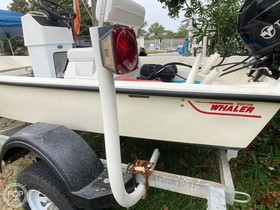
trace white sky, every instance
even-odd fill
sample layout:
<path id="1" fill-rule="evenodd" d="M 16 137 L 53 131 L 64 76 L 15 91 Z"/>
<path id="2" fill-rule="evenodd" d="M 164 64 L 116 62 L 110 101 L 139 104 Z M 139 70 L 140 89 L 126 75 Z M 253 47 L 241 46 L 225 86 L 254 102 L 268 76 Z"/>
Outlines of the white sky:
<path id="1" fill-rule="evenodd" d="M 170 30 L 176 32 L 180 26 L 182 21 L 184 20 L 184 16 L 182 12 L 180 15 L 180 18 L 176 20 L 172 19 L 168 16 L 168 12 L 167 10 L 162 8 L 163 5 L 157 0 L 133 0 L 136 2 L 145 7 L 146 12 L 146 16 L 145 18 L 148 23 L 148 28 L 147 26 L 146 31 L 150 26 L 152 24 L 156 22 L 157 22 L 164 26 L 166 30 Z"/>
<path id="2" fill-rule="evenodd" d="M 8 5 L 10 2 L 10 0 L 0 0 L 0 9 L 2 9 L 6 10 Z"/>
<path id="3" fill-rule="evenodd" d="M 175 20 L 171 19 L 167 14 L 168 14 L 167 10 L 166 10 L 162 8 L 162 4 L 156 0 L 134 0 L 138 3 L 145 7 L 146 11 L 146 18 L 145 18 L 148 23 L 148 25 L 145 29 L 147 30 L 150 26 L 152 24 L 156 22 L 164 26 L 166 30 L 170 30 L 176 32 L 180 26 L 182 21 L 184 20 L 183 14 L 181 14 L 179 19 Z M 2 9 L 6 10 L 11 0 L 0 0 L 0 9 Z"/>

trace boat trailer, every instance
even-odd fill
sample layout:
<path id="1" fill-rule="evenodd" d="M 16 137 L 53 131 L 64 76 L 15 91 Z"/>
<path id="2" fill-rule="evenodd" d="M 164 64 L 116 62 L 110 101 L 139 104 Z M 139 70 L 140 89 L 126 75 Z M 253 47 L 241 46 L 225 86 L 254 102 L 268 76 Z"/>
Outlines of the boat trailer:
<path id="1" fill-rule="evenodd" d="M 250 195 L 246 193 L 235 191 L 230 168 L 228 160 L 233 157 L 237 155 L 237 151 L 231 150 L 227 151 L 223 149 L 219 149 L 217 152 L 219 163 L 220 178 L 221 182 L 219 183 L 215 182 L 191 177 L 174 174 L 155 170 L 152 170 L 148 178 L 149 187 L 153 187 L 186 195 L 193 196 L 200 198 L 207 199 L 207 210 L 226 210 L 226 204 L 232 205 L 236 202 L 237 203 L 248 203 L 250 200 Z M 10 128 L 5 130 L 0 131 L 0 148 L 2 148 L 3 144 L 12 136 L 16 133 L 21 130 L 26 126 L 31 126 L 27 124 L 22 125 L 14 128 Z M 125 164 L 122 164 L 123 173 L 127 173 L 129 165 Z M 136 175 L 135 178 L 137 183 L 142 182 L 144 177 Z M 107 167 L 107 161 L 102 159 L 101 161 L 104 166 Z M 237 196 L 246 198 L 243 200 L 239 200 L 235 198 Z M 158 153 L 157 149 L 155 153 L 158 157 Z"/>

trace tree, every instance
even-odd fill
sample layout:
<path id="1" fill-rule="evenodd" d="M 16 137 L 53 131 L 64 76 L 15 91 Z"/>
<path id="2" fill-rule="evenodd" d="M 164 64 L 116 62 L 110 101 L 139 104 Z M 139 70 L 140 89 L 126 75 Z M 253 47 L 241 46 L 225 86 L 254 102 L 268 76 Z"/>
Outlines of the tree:
<path id="1" fill-rule="evenodd" d="M 148 32 L 147 32 L 144 37 L 145 40 L 149 40 L 152 39 L 151 36 L 152 35 Z"/>
<path id="2" fill-rule="evenodd" d="M 182 38 L 186 37 L 187 33 L 188 35 L 187 30 L 187 24 L 182 24 L 179 28 L 177 33 L 175 35 L 176 38 Z"/>
<path id="3" fill-rule="evenodd" d="M 149 22 L 145 21 L 142 26 L 142 27 L 138 29 L 138 34 L 137 32 L 138 36 L 145 36 L 147 33 L 147 31 L 143 29 L 149 24 L 147 23 Z"/>
<path id="4" fill-rule="evenodd" d="M 242 0 L 190 0 L 186 1 L 176 0 L 168 1 L 170 0 L 159 0 L 169 10 L 169 14 L 172 18 L 178 16 L 180 10 L 184 7 L 183 11 L 185 12 L 186 22 L 191 23 L 192 26 L 197 29 L 193 38 L 196 38 L 196 42 L 199 43 L 203 38 L 203 36 L 210 36 L 212 40 L 212 44 L 210 47 L 210 52 L 212 53 L 215 51 L 227 56 L 238 53 L 245 53 L 246 51 L 244 46 L 242 42 L 236 32 L 236 23 L 238 15 Z"/>
<path id="5" fill-rule="evenodd" d="M 38 2 L 38 0 L 13 0 L 8 7 L 9 10 L 19 12 L 26 14 L 30 11 L 35 11 L 42 10 Z M 91 9 L 87 1 L 85 1 L 83 5 L 80 0 L 81 21 L 81 26 L 80 35 L 89 35 L 89 27 L 92 26 L 92 21 L 90 16 L 87 11 L 91 11 Z M 68 11 L 73 11 L 73 1 L 71 0 L 57 0 L 55 2 L 63 7 Z"/>
<path id="6" fill-rule="evenodd" d="M 176 17 L 178 17 L 180 10 L 183 9 L 186 2 L 186 0 L 157 0 L 160 2 L 164 4 L 164 8 L 168 9 L 169 13 L 169 16 L 173 18 Z"/>
<path id="7" fill-rule="evenodd" d="M 23 0 L 13 0 L 8 7 L 9 10 L 12 11 L 23 13 L 25 14 L 26 13 L 29 11 L 30 11 L 29 8 L 29 3 L 27 1 Z"/>
<path id="8" fill-rule="evenodd" d="M 165 28 L 161 25 L 158 23 L 154 23 L 154 25 L 153 23 L 149 29 L 148 29 L 151 35 L 153 35 L 155 39 L 161 39 L 165 30 Z"/>
<path id="9" fill-rule="evenodd" d="M 175 37 L 175 33 L 173 31 L 169 30 L 165 30 L 163 34 L 163 38 L 166 39 L 171 39 Z"/>

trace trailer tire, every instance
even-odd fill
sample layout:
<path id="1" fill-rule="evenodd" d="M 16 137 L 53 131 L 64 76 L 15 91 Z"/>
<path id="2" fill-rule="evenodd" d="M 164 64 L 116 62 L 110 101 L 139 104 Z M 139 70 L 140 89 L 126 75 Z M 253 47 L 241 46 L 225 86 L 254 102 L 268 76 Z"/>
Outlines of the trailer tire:
<path id="1" fill-rule="evenodd" d="M 26 195 L 27 200 L 24 205 L 25 209 L 34 210 L 41 210 L 46 205 L 45 201 L 52 204 L 50 205 L 58 208 L 53 208 L 51 209 L 68 210 L 78 210 L 72 203 L 66 192 L 65 188 L 52 170 L 42 161 L 40 161 L 30 166 L 21 172 L 17 179 L 17 182 L 25 187 L 28 194 L 23 196 L 21 198 L 22 201 Z"/>

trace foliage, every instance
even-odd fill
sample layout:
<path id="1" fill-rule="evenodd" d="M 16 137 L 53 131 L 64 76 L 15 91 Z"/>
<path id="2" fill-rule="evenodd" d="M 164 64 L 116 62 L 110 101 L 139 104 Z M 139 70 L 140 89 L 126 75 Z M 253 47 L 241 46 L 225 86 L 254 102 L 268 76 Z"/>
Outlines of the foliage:
<path id="1" fill-rule="evenodd" d="M 147 33 L 147 31 L 143 29 L 149 24 L 147 23 L 149 22 L 145 21 L 142 26 L 142 27 L 138 29 L 138 36 L 145 36 Z"/>
<path id="2" fill-rule="evenodd" d="M 178 31 L 175 36 L 177 38 L 182 38 L 186 37 L 187 33 L 187 29 L 185 28 L 187 28 L 187 24 L 183 24 L 179 27 Z"/>
<path id="3" fill-rule="evenodd" d="M 246 52 L 243 44 L 239 38 L 236 32 L 236 23 L 240 6 L 240 1 L 232 0 L 214 0 L 210 1 L 196 0 L 191 0 L 186 4 L 185 13 L 186 21 L 190 24 L 197 29 L 194 37 L 196 38 L 198 44 L 203 38 L 203 36 L 210 36 L 212 40 L 212 43 L 210 47 L 210 54 L 216 51 L 223 54 L 227 56 L 234 54 L 238 54 Z"/>
<path id="4" fill-rule="evenodd" d="M 90 7 L 87 1 L 84 2 L 86 6 L 86 8 L 83 6 L 85 5 L 80 2 L 82 1 L 79 1 L 80 5 L 81 19 L 81 25 L 80 34 L 81 36 L 85 35 L 89 35 L 89 30 L 88 30 L 91 25 L 92 27 L 92 21 L 90 16 L 88 13 L 88 11 L 91 11 Z M 56 2 L 60 5 L 61 5 L 68 11 L 73 11 L 73 1 L 65 0 L 57 0 Z M 30 1 L 35 1 L 33 0 L 27 0 Z"/>
<path id="5" fill-rule="evenodd" d="M 8 8 L 9 10 L 18 12 L 23 13 L 27 13 L 29 10 L 29 6 L 28 2 L 27 2 L 24 0 L 13 0 L 13 1 Z"/>
<path id="6" fill-rule="evenodd" d="M 186 0 L 157 0 L 160 2 L 164 4 L 164 8 L 168 9 L 169 12 L 169 16 L 175 18 L 173 17 L 178 17 L 180 10 L 183 9 L 185 4 Z"/>
<path id="7" fill-rule="evenodd" d="M 156 22 L 157 23 L 152 24 L 150 28 L 148 29 L 150 33 L 153 37 L 153 38 L 158 39 L 162 39 L 164 31 L 165 31 L 165 28 L 160 24 Z"/>
<path id="8" fill-rule="evenodd" d="M 210 46 L 209 53 L 218 52 L 225 56 L 229 56 L 235 54 L 247 54 L 247 52 L 244 45 L 239 37 L 236 32 L 236 24 L 239 10 L 241 6 L 242 0 L 190 0 L 186 1 L 182 0 L 157 0 L 164 4 L 164 7 L 169 10 L 169 16 L 173 17 L 177 17 L 181 10 L 185 12 L 186 21 L 185 19 L 186 24 L 192 26 L 198 30 L 194 33 L 194 37 L 197 43 L 203 40 L 203 36 L 210 36 L 212 41 Z"/>
<path id="9" fill-rule="evenodd" d="M 232 170 L 239 173 L 233 173 L 233 177 L 237 190 L 248 192 L 252 198 L 250 202 L 246 205 L 236 204 L 229 209 L 279 209 L 280 203 L 280 178 L 279 180 L 280 174 L 280 110 L 265 128 L 252 143 L 245 150 L 241 150 L 237 158 L 231 162 Z"/>

